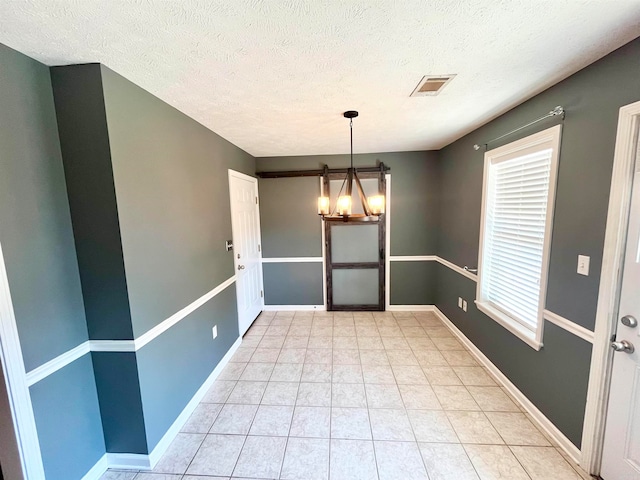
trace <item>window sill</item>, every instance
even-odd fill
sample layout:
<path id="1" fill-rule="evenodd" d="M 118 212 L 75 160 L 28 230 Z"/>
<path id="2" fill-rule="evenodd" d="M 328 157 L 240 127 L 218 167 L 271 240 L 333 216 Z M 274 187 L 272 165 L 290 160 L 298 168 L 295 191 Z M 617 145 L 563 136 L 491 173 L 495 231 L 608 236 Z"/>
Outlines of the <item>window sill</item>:
<path id="1" fill-rule="evenodd" d="M 481 302 L 476 300 L 475 303 L 478 309 L 509 331 L 521 340 L 537 351 L 538 351 L 542 348 L 543 344 L 537 337 L 535 332 L 529 330 L 499 310 L 484 302 Z"/>

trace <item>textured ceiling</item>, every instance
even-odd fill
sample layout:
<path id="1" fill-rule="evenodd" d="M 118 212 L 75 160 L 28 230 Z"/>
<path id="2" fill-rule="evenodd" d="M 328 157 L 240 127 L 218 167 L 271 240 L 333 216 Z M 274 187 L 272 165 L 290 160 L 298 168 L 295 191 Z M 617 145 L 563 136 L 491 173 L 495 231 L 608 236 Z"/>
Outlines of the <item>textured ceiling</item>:
<path id="1" fill-rule="evenodd" d="M 353 129 L 356 152 L 371 152 L 438 149 L 627 42 L 640 35 L 640 0 L 170 0 L 0 0 L 0 41 L 49 65 L 101 62 L 187 114 L 255 156 L 343 153 L 348 151 L 348 123 L 340 114 L 351 108 L 361 111 Z M 424 74 L 458 74 L 439 96 L 408 97 Z"/>

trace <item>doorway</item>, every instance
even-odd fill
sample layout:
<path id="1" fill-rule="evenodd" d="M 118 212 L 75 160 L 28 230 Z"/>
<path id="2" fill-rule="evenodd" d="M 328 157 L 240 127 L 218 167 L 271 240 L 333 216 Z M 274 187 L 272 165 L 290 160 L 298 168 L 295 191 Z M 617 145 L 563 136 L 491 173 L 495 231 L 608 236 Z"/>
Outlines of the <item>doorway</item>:
<path id="1" fill-rule="evenodd" d="M 640 285 L 640 167 L 638 141 L 638 131 L 636 131 L 635 156 L 626 242 L 623 264 L 619 303 L 615 335 L 612 339 L 611 346 L 614 351 L 613 357 L 603 452 L 601 475 L 604 480 L 622 479 L 629 480 L 640 480 L 640 351 L 640 329 L 637 324 L 640 317 L 640 296 L 638 292 Z"/>
<path id="2" fill-rule="evenodd" d="M 233 241 L 234 265 L 236 276 L 236 282 L 238 313 L 238 323 L 240 336 L 244 335 L 253 322 L 261 312 L 264 306 L 263 289 L 263 281 L 261 259 L 261 236 L 260 232 L 258 183 L 256 178 L 234 171 L 229 169 L 229 183 Z"/>
<path id="3" fill-rule="evenodd" d="M 387 213 L 383 213 L 374 220 L 363 222 L 346 222 L 341 219 L 333 219 L 325 218 L 323 227 L 325 262 L 325 292 L 327 311 L 385 311 L 387 259 L 386 251 L 387 237 Z M 385 196 L 387 204 L 384 211 L 389 212 L 389 202 L 387 187 L 390 175 L 382 173 L 359 173 L 365 196 L 381 194 Z M 321 178 L 322 194 L 330 198 L 330 203 L 335 204 L 344 182 L 344 175 L 334 174 Z M 353 202 L 352 213 L 357 214 L 364 213 L 358 202 Z"/>
<path id="4" fill-rule="evenodd" d="M 581 466 L 594 475 L 600 475 L 606 480 L 640 480 L 640 359 L 639 355 L 640 339 L 634 319 L 640 319 L 638 292 L 640 261 L 640 149 L 638 140 L 640 133 L 640 101 L 620 108 L 616 142 L 597 308 L 594 341 L 581 450 Z"/>

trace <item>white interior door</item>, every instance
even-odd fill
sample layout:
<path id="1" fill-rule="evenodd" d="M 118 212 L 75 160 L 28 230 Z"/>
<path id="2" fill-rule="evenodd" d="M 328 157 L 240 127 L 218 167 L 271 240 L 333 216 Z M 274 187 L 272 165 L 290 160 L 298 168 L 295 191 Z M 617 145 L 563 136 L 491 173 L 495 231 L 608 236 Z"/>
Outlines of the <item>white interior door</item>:
<path id="1" fill-rule="evenodd" d="M 229 169 L 230 198 L 233 236 L 233 248 L 236 274 L 239 332 L 242 337 L 262 310 L 264 304 L 263 299 L 260 228 L 259 217 L 258 186 L 257 179 Z"/>
<path id="2" fill-rule="evenodd" d="M 604 480 L 640 480 L 640 328 L 637 324 L 640 320 L 640 161 L 636 160 L 635 172 L 624 265 L 616 338 L 616 343 L 611 345 L 617 349 L 614 357 L 610 393 L 607 416 L 601 475 Z"/>

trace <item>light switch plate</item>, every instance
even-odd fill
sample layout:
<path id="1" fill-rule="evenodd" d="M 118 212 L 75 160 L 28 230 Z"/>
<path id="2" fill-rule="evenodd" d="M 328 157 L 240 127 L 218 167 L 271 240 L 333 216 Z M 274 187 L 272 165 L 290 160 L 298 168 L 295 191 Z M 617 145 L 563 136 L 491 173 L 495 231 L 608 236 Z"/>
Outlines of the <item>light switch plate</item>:
<path id="1" fill-rule="evenodd" d="M 458 307 L 461 308 L 462 308 L 463 303 L 462 303 L 463 301 L 461 297 L 458 297 Z"/>
<path id="2" fill-rule="evenodd" d="M 582 255 L 578 255 L 578 258 L 577 273 L 586 276 L 590 275 L 589 274 L 590 258 L 591 257 Z"/>
<path id="3" fill-rule="evenodd" d="M 468 301 L 464 300 L 463 299 L 462 306 L 463 311 L 467 312 L 467 302 Z"/>
<path id="4" fill-rule="evenodd" d="M 217 325 L 214 325 L 212 329 L 212 333 L 213 339 L 216 339 L 218 334 L 217 327 Z"/>

